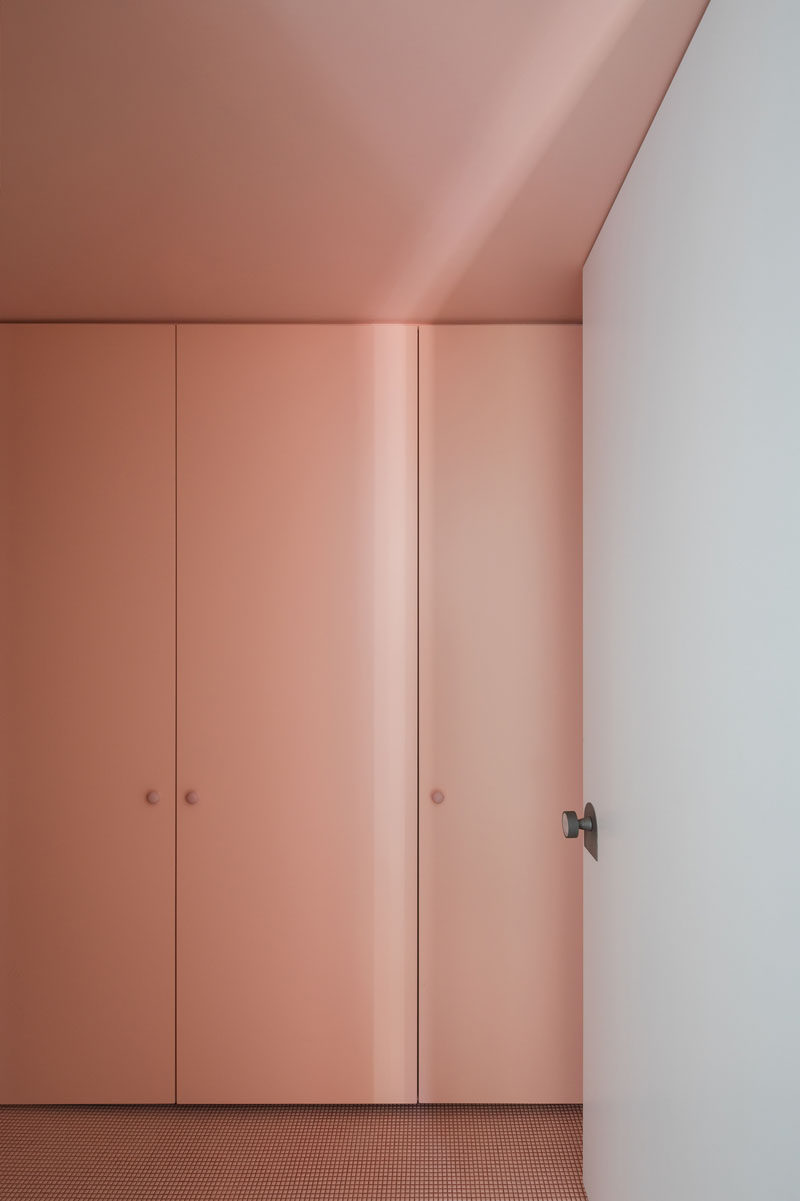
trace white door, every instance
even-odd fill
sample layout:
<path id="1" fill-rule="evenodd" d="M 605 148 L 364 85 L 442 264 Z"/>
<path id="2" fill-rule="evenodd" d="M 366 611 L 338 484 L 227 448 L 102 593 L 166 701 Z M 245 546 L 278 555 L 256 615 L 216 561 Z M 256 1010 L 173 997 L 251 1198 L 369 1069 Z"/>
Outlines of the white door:
<path id="1" fill-rule="evenodd" d="M 584 855 L 585 943 L 585 1181 L 590 1201 L 739 1201 L 798 1197 L 798 1131 L 800 1127 L 800 865 L 797 829 L 800 800 L 800 372 L 798 307 L 800 179 L 797 154 L 799 8 L 793 3 L 734 2 L 711 5 L 588 262 L 584 277 L 585 796 L 598 810 L 599 862 Z"/>

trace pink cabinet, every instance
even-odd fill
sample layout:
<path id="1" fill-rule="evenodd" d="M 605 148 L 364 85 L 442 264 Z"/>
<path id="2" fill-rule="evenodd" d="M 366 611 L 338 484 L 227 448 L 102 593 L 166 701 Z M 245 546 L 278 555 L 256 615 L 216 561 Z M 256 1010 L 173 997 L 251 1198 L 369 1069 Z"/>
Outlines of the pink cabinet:
<path id="1" fill-rule="evenodd" d="M 561 811 L 581 807 L 581 463 L 580 330 L 573 326 L 423 327 L 420 332 L 420 1100 L 434 1102 L 574 1102 L 581 1098 L 581 857 L 578 844 L 562 839 Z"/>
<path id="2" fill-rule="evenodd" d="M 174 328 L 164 326 L 0 326 L 0 886 L 0 1102 L 168 1102 L 174 1092 Z"/>
<path id="3" fill-rule="evenodd" d="M 576 1101 L 580 1074 L 580 854 L 561 837 L 560 810 L 580 807 L 580 336 L 574 327 L 423 327 L 402 326 L 2 326 L 0 330 L 0 969 L 0 1102 L 414 1102 L 419 1087 L 422 1101 Z M 418 521 L 419 525 L 419 777 L 418 768 Z"/>
<path id="4" fill-rule="evenodd" d="M 178 329 L 178 799 L 177 1098 L 185 1102 L 402 1102 L 416 1099 L 416 330 L 398 327 L 320 326 L 183 326 Z"/>

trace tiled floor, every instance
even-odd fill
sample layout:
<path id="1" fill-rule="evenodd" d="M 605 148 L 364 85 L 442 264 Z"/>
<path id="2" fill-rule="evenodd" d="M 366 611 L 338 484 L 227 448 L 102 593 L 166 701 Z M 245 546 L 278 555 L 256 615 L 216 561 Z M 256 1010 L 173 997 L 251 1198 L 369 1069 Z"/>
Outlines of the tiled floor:
<path id="1" fill-rule="evenodd" d="M 4 1201 L 250 1201 L 557 1201 L 586 1201 L 581 1184 L 581 1109 L 577 1106 L 478 1105 L 421 1106 L 0 1107 L 0 1198 Z"/>

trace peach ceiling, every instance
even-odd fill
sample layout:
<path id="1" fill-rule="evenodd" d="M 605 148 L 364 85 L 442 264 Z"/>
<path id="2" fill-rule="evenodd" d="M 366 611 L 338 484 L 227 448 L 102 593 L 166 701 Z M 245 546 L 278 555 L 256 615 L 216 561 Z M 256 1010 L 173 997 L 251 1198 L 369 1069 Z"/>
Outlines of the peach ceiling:
<path id="1" fill-rule="evenodd" d="M 0 140 L 0 318 L 310 320 L 575 320 L 581 315 L 580 268 L 701 14 L 707 0 L 0 0 L 2 110 Z"/>

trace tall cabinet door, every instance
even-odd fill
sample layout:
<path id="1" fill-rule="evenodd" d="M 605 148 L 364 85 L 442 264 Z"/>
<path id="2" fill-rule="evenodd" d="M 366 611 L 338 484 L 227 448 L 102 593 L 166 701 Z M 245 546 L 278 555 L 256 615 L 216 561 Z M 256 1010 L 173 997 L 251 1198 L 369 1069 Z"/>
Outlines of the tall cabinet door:
<path id="1" fill-rule="evenodd" d="M 420 1100 L 432 1102 L 575 1102 L 581 1097 L 581 851 L 562 837 L 561 811 L 581 808 L 581 489 L 580 330 L 573 326 L 423 327 L 420 338 Z"/>
<path id="2" fill-rule="evenodd" d="M 185 1102 L 407 1102 L 416 1097 L 416 331 L 398 327 L 189 326 L 178 329 L 178 691 L 178 1098 Z"/>
<path id="3" fill-rule="evenodd" d="M 0 326 L 0 945 L 0 1101 L 6 1103 L 168 1102 L 174 1094 L 174 326 Z"/>

